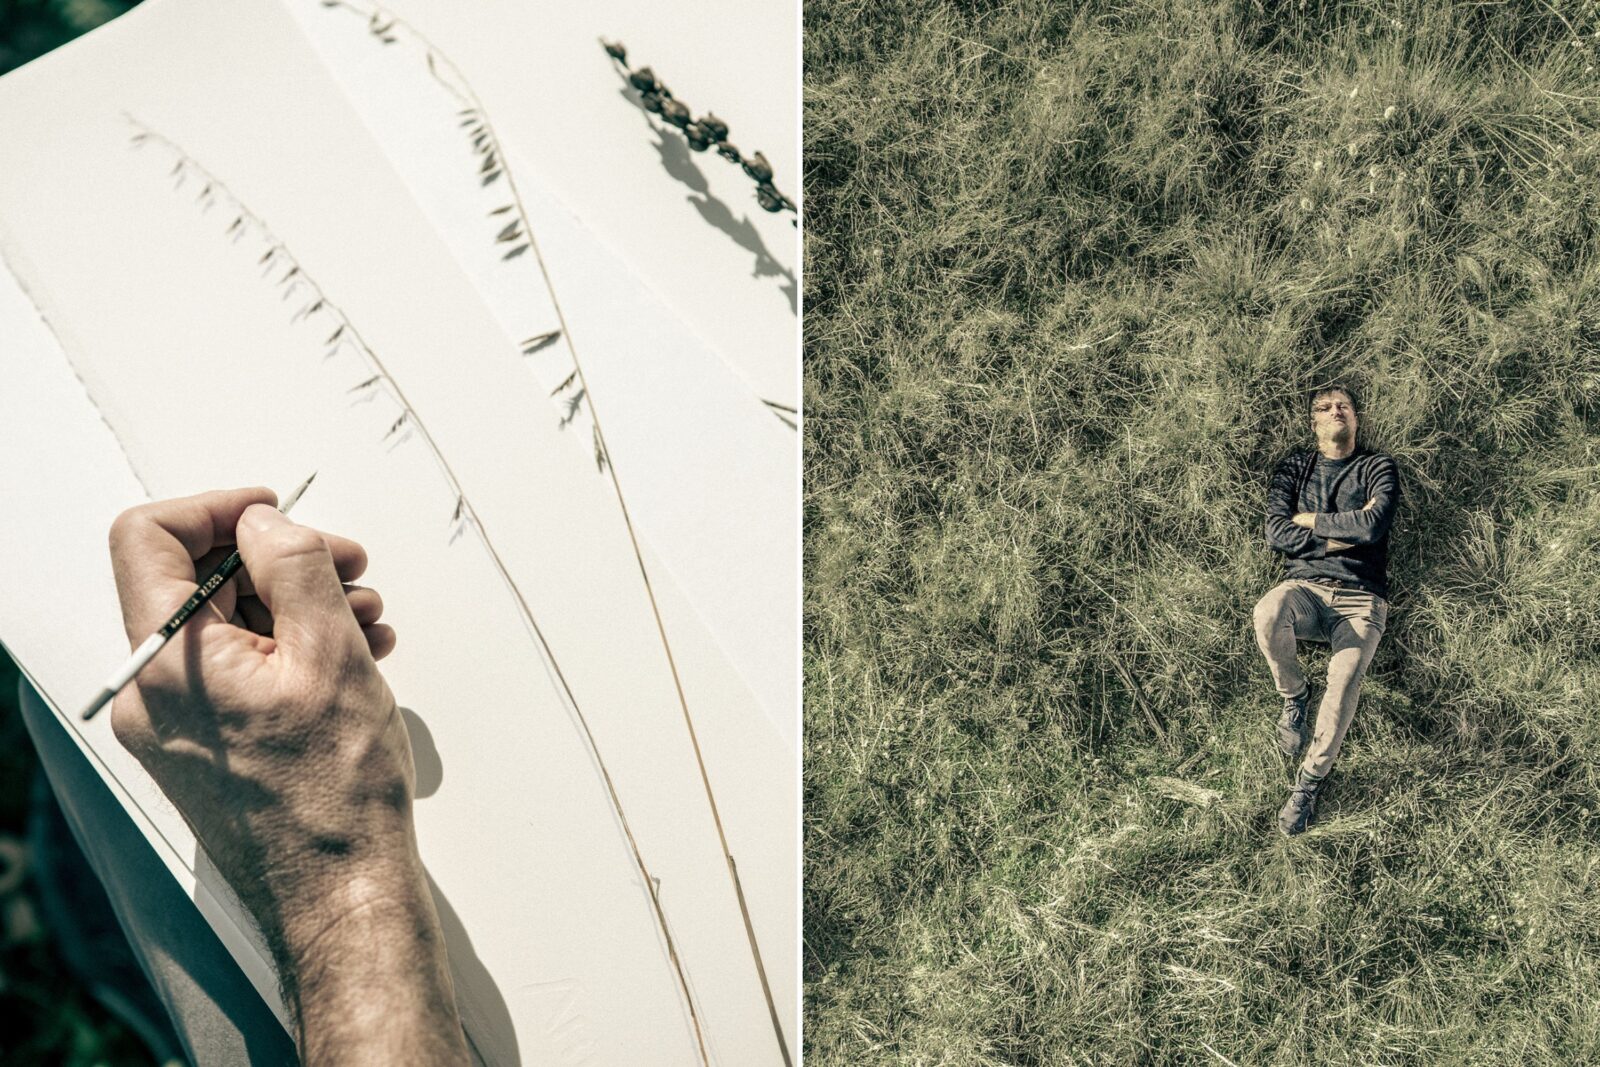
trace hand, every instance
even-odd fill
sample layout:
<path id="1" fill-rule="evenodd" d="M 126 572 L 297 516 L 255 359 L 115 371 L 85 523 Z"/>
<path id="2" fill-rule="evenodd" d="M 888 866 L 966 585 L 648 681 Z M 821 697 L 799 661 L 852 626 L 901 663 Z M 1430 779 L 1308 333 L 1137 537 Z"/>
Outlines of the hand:
<path id="1" fill-rule="evenodd" d="M 1292 522 L 1296 525 L 1308 529 L 1314 528 L 1315 519 L 1315 513 L 1298 513 L 1292 517 Z"/>
<path id="2" fill-rule="evenodd" d="M 1327 539 L 1326 551 L 1331 553 L 1348 550 L 1355 547 L 1355 543 L 1336 539 Z"/>
<path id="3" fill-rule="evenodd" d="M 397 1027 L 381 1008 L 396 997 L 429 1017 L 428 1032 L 452 1056 L 462 1042 L 436 917 L 416 849 L 411 810 L 414 771 L 405 727 L 375 660 L 394 648 L 394 632 L 377 621 L 383 606 L 376 592 L 343 585 L 365 570 L 365 552 L 357 543 L 297 525 L 275 510 L 270 489 L 245 489 L 152 503 L 120 514 L 110 531 L 111 554 L 128 637 L 135 646 L 162 625 L 236 539 L 245 566 L 168 644 L 112 705 L 112 729 L 182 813 L 218 870 L 257 920 L 273 952 L 296 1020 L 304 1062 L 339 1062 L 355 1048 L 379 1057 Z M 383 1024 L 388 1033 L 374 1039 L 349 1033 L 364 1020 Z"/>

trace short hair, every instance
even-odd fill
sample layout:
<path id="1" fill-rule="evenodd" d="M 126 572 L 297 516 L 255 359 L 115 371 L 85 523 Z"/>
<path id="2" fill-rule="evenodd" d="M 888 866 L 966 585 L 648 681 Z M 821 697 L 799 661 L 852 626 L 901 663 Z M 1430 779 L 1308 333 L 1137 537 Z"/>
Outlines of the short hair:
<path id="1" fill-rule="evenodd" d="M 1347 385 L 1337 382 L 1317 389 L 1313 392 L 1309 401 L 1308 408 L 1315 410 L 1316 403 L 1322 398 L 1335 393 L 1342 393 L 1347 397 L 1353 410 L 1359 413 L 1362 408 L 1355 392 Z"/>

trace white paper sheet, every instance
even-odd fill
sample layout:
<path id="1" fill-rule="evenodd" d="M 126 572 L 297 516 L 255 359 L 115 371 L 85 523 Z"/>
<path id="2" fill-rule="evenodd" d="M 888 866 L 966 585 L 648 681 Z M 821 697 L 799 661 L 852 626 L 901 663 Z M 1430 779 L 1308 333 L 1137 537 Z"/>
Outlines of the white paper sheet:
<path id="1" fill-rule="evenodd" d="M 665 655 L 613 491 L 555 416 L 545 387 L 369 127 L 279 0 L 150 0 L 114 25 L 0 81 L 0 128 L 30 151 L 0 172 L 0 245 L 29 299 L 0 284 L 7 381 L 41 382 L 38 403 L 8 392 L 0 443 L 6 490 L 31 506 L 8 511 L 0 632 L 51 702 L 70 711 L 117 661 L 123 644 L 103 544 L 110 518 L 144 491 L 156 498 L 239 484 L 291 486 L 320 471 L 295 519 L 361 540 L 401 645 L 383 665 L 436 779 L 417 803 L 418 838 L 440 902 L 466 1026 L 485 1062 L 699 1062 L 688 1014 L 643 884 L 593 760 L 604 759 L 663 901 L 714 1063 L 781 1062 Z M 696 572 L 659 505 L 652 513 L 668 557 L 647 539 L 646 558 L 791 1048 L 796 1038 L 797 761 L 776 690 L 758 698 L 724 640 L 708 629 Z M 113 742 L 105 716 L 77 734 L 268 997 L 271 984 L 236 912 L 160 795 Z M 540 626 L 595 738 L 592 751 L 524 618 L 506 573 Z M 65 579 L 93 622 L 62 627 L 36 606 L 58 602 Z"/>
<path id="2" fill-rule="evenodd" d="M 797 232 L 794 213 L 768 214 L 755 203 L 751 178 L 713 152 L 693 153 L 679 135 L 637 108 L 619 71 L 605 60 L 597 38 L 622 41 L 631 67 L 649 67 L 696 116 L 712 111 L 730 125 L 729 139 L 746 155 L 761 150 L 773 165 L 776 187 L 800 201 L 799 82 L 799 7 L 792 2 L 717 0 L 674 6 L 643 0 L 613 0 L 592 4 L 535 4 L 515 0 L 390 0 L 379 10 L 402 21 L 388 50 L 402 56 L 412 45 L 411 28 L 464 68 L 512 147 L 563 204 L 624 260 L 764 397 L 798 408 L 799 373 L 794 359 L 799 293 Z M 321 0 L 293 0 L 303 25 L 316 15 L 351 19 L 346 8 L 321 10 Z M 365 0 L 349 0 L 349 7 L 372 8 Z"/>
<path id="3" fill-rule="evenodd" d="M 395 171 L 440 234 L 506 334 L 518 340 L 563 333 L 523 360 L 561 413 L 560 424 L 575 450 L 593 454 L 592 411 L 603 418 L 606 446 L 629 501 L 630 514 L 689 596 L 791 746 L 796 748 L 798 558 L 796 554 L 797 434 L 794 420 L 760 402 L 744 379 L 617 254 L 537 175 L 591 163 L 589 152 L 549 152 L 514 124 L 498 135 L 512 174 L 485 186 L 461 112 L 477 102 L 472 84 L 432 42 L 386 14 L 375 24 L 362 13 L 381 10 L 355 0 L 293 0 L 288 7 L 340 83 Z M 641 111 L 609 90 L 587 102 L 592 138 L 636 143 Z M 717 304 L 746 306 L 761 293 L 748 291 L 749 279 L 685 270 L 679 254 L 674 272 L 723 293 Z M 635 160 L 629 203 L 646 190 L 673 207 L 676 185 L 646 160 Z M 775 366 L 794 372 L 795 320 L 769 308 L 763 327 L 790 347 L 769 353 Z M 710 227 L 678 234 L 700 256 L 717 263 L 723 236 Z M 503 256 L 527 244 L 521 236 L 496 241 L 495 234 L 517 231 L 518 206 L 527 210 L 537 245 L 508 261 Z M 570 64 L 608 70 L 605 53 L 591 39 Z M 558 92 L 550 107 L 572 109 L 580 105 L 566 79 L 546 79 Z M 749 179 L 733 167 L 728 194 L 748 195 Z M 581 179 L 586 170 L 566 181 L 567 186 L 595 195 Z M 572 343 L 580 348 L 584 375 L 576 375 Z M 580 8 L 591 22 L 608 16 Z M 543 169 L 523 160 L 549 157 Z"/>

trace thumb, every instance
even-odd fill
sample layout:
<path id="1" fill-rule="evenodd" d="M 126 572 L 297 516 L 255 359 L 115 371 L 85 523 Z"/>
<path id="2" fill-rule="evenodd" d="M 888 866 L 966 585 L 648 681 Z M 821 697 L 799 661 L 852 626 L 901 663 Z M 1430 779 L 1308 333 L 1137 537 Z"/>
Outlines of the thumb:
<path id="1" fill-rule="evenodd" d="M 328 546 L 318 532 L 296 524 L 270 505 L 254 504 L 242 513 L 236 532 L 237 545 L 257 595 L 273 616 L 273 639 L 292 648 L 309 648 L 330 640 L 361 640 L 360 630 L 344 592 Z"/>

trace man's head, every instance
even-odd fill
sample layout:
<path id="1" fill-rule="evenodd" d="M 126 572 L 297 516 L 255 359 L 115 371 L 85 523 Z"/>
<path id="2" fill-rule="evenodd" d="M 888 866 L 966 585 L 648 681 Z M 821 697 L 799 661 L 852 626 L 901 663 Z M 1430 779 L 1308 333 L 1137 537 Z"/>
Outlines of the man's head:
<path id="1" fill-rule="evenodd" d="M 1356 400 L 1352 391 L 1342 384 L 1334 384 L 1318 390 L 1312 395 L 1311 414 L 1312 427 L 1319 449 L 1326 452 L 1345 452 L 1354 447 L 1358 423 Z"/>

